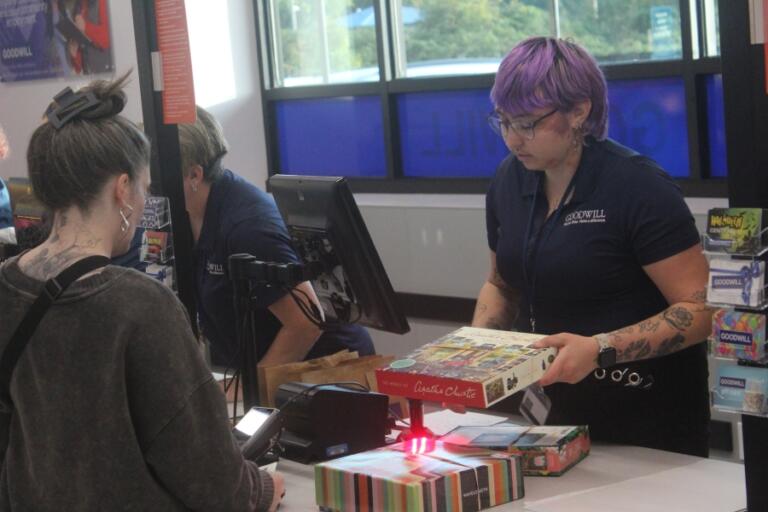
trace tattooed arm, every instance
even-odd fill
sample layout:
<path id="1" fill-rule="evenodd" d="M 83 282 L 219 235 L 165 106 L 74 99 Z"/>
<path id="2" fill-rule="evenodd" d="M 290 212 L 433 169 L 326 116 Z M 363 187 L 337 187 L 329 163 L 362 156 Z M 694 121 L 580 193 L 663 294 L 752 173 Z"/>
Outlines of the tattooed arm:
<path id="1" fill-rule="evenodd" d="M 499 274 L 496 263 L 496 253 L 490 252 L 491 266 L 488 280 L 484 283 L 480 291 L 473 317 L 472 326 L 494 329 L 507 330 L 511 329 L 519 311 L 519 303 L 520 295 L 518 291 L 508 286 Z"/>
<path id="2" fill-rule="evenodd" d="M 664 296 L 670 306 L 658 314 L 635 324 L 607 333 L 610 343 L 616 350 L 618 363 L 665 356 L 706 340 L 711 330 L 712 310 L 705 305 L 708 264 L 701 251 L 702 246 L 698 245 L 658 262 L 645 266 L 644 270 Z M 594 338 L 562 333 L 544 338 L 538 345 L 556 347 L 560 350 L 556 360 L 541 380 L 542 386 L 557 382 L 579 382 L 597 366 L 598 344 Z"/>
<path id="3" fill-rule="evenodd" d="M 636 324 L 608 333 L 608 338 L 617 351 L 617 363 L 664 356 L 706 340 L 711 330 L 712 310 L 706 306 L 706 287 L 708 272 L 708 265 L 698 245 L 674 256 L 644 267 L 645 271 L 670 304 L 668 308 L 656 315 Z"/>

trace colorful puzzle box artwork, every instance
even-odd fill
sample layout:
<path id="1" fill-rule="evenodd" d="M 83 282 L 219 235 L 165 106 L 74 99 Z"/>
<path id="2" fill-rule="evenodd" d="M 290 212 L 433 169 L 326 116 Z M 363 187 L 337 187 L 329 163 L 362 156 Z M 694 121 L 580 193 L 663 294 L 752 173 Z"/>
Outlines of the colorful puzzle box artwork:
<path id="1" fill-rule="evenodd" d="M 590 439 L 587 426 L 522 426 L 510 423 L 502 423 L 491 426 L 474 426 L 458 427 L 441 438 L 447 444 L 502 450 L 521 456 L 523 463 L 523 471 L 526 476 L 560 476 L 588 455 L 590 450 Z"/>
<path id="2" fill-rule="evenodd" d="M 376 375 L 380 392 L 399 396 L 485 408 L 521 390 L 540 379 L 555 357 L 556 351 L 551 348 L 541 349 L 531 348 L 530 344 L 545 336 L 532 334 L 476 328 L 464 327 L 423 346 L 402 359 L 393 361 L 389 366 L 377 370 Z"/>
<path id="3" fill-rule="evenodd" d="M 522 498 L 524 493 L 521 459 L 511 454 L 484 449 L 449 446 L 438 442 L 435 450 L 425 454 L 411 455 L 402 444 L 361 453 L 315 465 L 315 488 L 317 505 L 327 510 L 342 512 L 406 511 L 411 512 L 471 512 L 485 509 Z"/>

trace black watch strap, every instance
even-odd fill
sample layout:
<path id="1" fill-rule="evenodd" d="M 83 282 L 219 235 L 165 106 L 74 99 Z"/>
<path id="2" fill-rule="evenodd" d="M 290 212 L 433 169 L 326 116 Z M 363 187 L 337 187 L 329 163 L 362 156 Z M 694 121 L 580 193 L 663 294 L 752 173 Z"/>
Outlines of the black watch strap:
<path id="1" fill-rule="evenodd" d="M 606 334 L 599 334 L 594 336 L 594 337 L 598 344 L 599 348 L 597 359 L 597 363 L 598 367 L 603 369 L 616 365 L 617 353 L 615 347 L 612 346 Z"/>

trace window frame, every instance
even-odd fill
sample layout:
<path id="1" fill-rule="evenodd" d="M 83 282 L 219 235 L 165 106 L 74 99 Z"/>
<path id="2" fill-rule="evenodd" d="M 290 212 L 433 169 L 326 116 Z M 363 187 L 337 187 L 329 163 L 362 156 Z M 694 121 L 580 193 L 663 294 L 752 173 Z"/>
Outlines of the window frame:
<path id="1" fill-rule="evenodd" d="M 409 78 L 394 76 L 396 60 L 391 42 L 396 40 L 393 12 L 395 0 L 372 0 L 375 14 L 377 51 L 380 76 L 378 81 L 286 87 L 274 85 L 276 49 L 270 36 L 274 19 L 274 0 L 254 0 L 254 7 L 261 79 L 261 91 L 269 176 L 279 173 L 279 145 L 274 104 L 279 101 L 365 95 L 379 96 L 385 137 L 386 173 L 382 178 L 347 178 L 355 193 L 442 193 L 485 194 L 491 178 L 412 178 L 403 175 L 396 95 L 404 93 L 435 92 L 491 88 L 496 74 L 444 76 Z M 704 0 L 677 0 L 681 21 L 682 59 L 600 65 L 607 80 L 645 79 L 675 77 L 683 79 L 686 107 L 690 177 L 675 179 L 687 197 L 728 197 L 727 178 L 704 178 L 705 169 L 709 169 L 709 148 L 707 144 L 707 126 L 699 123 L 699 118 L 706 115 L 705 76 L 722 72 L 720 56 L 694 59 L 691 22 L 691 8 L 697 9 L 698 38 L 702 44 Z"/>

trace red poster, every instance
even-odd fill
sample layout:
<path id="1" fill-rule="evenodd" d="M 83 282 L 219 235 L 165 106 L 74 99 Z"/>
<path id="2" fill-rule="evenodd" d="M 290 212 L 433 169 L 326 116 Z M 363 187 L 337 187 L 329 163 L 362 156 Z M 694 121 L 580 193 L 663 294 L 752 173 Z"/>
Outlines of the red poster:
<path id="1" fill-rule="evenodd" d="M 763 28 L 764 48 L 765 80 L 766 94 L 768 94 L 768 0 L 763 0 Z"/>
<path id="2" fill-rule="evenodd" d="M 157 28 L 158 48 L 162 58 L 163 93 L 162 93 L 164 120 L 164 124 L 194 123 L 196 118 L 194 88 L 191 59 L 184 0 L 155 0 L 155 15 Z"/>

